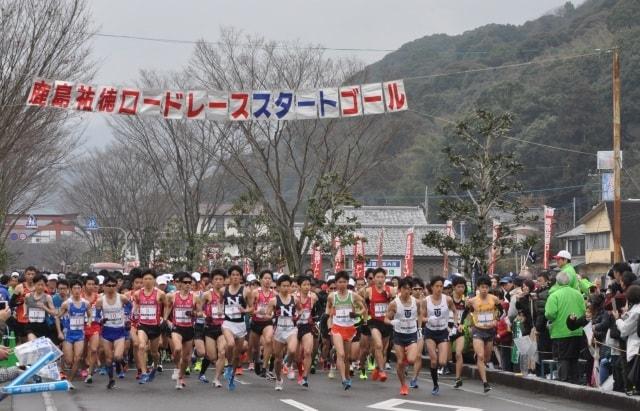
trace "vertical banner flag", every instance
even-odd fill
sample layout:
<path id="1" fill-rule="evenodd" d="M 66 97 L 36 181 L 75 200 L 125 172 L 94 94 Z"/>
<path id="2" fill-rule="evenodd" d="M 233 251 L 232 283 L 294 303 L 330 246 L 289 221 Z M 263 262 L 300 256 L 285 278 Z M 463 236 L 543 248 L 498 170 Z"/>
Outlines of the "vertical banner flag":
<path id="1" fill-rule="evenodd" d="M 378 240 L 377 255 L 377 267 L 379 268 L 383 266 L 384 243 L 384 230 L 385 229 L 381 228 Z"/>
<path id="2" fill-rule="evenodd" d="M 244 260 L 244 264 L 243 271 L 245 275 L 252 273 L 253 273 L 252 266 L 254 265 L 250 263 L 250 259 L 247 257 L 245 257 Z"/>
<path id="3" fill-rule="evenodd" d="M 364 278 L 366 261 L 365 260 L 365 238 L 359 235 L 356 238 L 353 250 L 354 250 L 354 275 L 356 279 Z"/>
<path id="4" fill-rule="evenodd" d="M 334 248 L 336 251 L 336 253 L 334 261 L 334 273 L 344 270 L 344 252 L 341 246 L 341 241 L 339 237 L 336 237 L 334 241 Z"/>
<path id="5" fill-rule="evenodd" d="M 406 242 L 406 247 L 404 263 L 403 276 L 405 277 L 413 275 L 414 259 L 414 229 L 410 228 L 407 233 Z"/>
<path id="6" fill-rule="evenodd" d="M 321 247 L 318 243 L 313 247 L 312 256 L 312 269 L 314 274 L 314 278 L 318 279 L 322 279 L 322 254 Z"/>
<path id="7" fill-rule="evenodd" d="M 443 256 L 443 273 L 446 279 L 447 276 L 448 278 L 449 273 L 449 269 L 448 252 L 446 249 Z M 454 237 L 453 232 L 453 221 L 451 220 L 447 220 L 446 225 L 446 236 L 450 237 Z"/>
<path id="8" fill-rule="evenodd" d="M 543 266 L 545 270 L 549 269 L 550 249 L 551 240 L 552 232 L 552 227 L 555 209 L 550 207 L 544 206 L 544 247 Z"/>
<path id="9" fill-rule="evenodd" d="M 500 234 L 500 222 L 494 218 L 492 229 L 492 245 L 490 255 L 490 262 L 488 272 L 489 275 L 493 275 L 495 271 L 495 265 L 497 257 L 498 248 L 497 244 L 496 244 L 499 238 Z"/>

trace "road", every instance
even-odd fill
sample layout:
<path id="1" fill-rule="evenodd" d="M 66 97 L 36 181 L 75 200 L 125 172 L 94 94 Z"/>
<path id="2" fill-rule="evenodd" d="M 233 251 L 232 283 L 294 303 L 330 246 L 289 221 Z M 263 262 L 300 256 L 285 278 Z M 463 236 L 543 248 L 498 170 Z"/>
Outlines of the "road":
<path id="1" fill-rule="evenodd" d="M 598 404 L 585 404 L 565 399 L 497 385 L 489 394 L 482 393 L 482 386 L 477 380 L 465 381 L 463 388 L 458 390 L 452 388 L 452 379 L 444 377 L 441 383 L 440 395 L 435 397 L 430 394 L 431 386 L 430 377 L 424 372 L 421 378 L 419 389 L 413 389 L 407 397 L 401 397 L 398 392 L 399 384 L 392 374 L 386 383 L 355 380 L 353 388 L 345 393 L 337 380 L 329 380 L 324 372 L 311 376 L 308 390 L 298 386 L 292 381 L 285 381 L 284 392 L 275 392 L 273 382 L 262 380 L 249 371 L 239 378 L 240 383 L 235 392 L 230 392 L 225 388 L 216 388 L 200 383 L 194 375 L 187 379 L 187 389 L 176 391 L 170 378 L 171 370 L 166 370 L 151 383 L 146 385 L 138 385 L 131 370 L 124 380 L 119 380 L 117 388 L 111 391 L 106 390 L 106 377 L 95 376 L 93 385 L 76 382 L 77 390 L 67 393 L 38 394 L 14 397 L 14 411 L 98 411 L 111 410 L 116 411 L 135 410 L 139 411 L 221 409 L 239 411 L 246 410 L 263 411 L 268 410 L 297 411 L 364 410 L 469 411 L 544 411 L 578 410 L 589 411 L 605 411 L 610 409 Z"/>

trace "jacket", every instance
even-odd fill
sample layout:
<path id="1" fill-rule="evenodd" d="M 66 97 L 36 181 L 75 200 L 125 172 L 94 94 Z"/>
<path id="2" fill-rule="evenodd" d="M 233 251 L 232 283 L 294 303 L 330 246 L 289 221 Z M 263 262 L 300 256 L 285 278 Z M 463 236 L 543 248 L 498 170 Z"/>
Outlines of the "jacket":
<path id="1" fill-rule="evenodd" d="M 579 318 L 585 315 L 586 309 L 582 294 L 576 289 L 568 285 L 556 285 L 559 287 L 553 292 L 551 292 L 545 305 L 545 317 L 552 322 L 550 330 L 550 335 L 551 339 L 556 339 L 574 337 L 579 337 L 583 335 L 583 331 L 582 327 L 572 331 L 567 327 L 567 320 L 572 314 Z"/>
<path id="2" fill-rule="evenodd" d="M 640 304 L 636 304 L 626 313 L 616 321 L 616 325 L 620 332 L 621 338 L 627 338 L 626 345 L 627 356 L 626 354 L 627 361 L 631 361 L 633 357 L 639 354 L 640 348 L 640 337 L 637 332 L 638 322 L 638 317 L 640 317 Z"/>
<path id="3" fill-rule="evenodd" d="M 562 267 L 561 272 L 565 272 L 569 278 L 569 286 L 579 291 L 580 291 L 580 286 L 577 274 L 574 268 L 571 264 L 566 264 Z M 550 293 L 553 293 L 561 287 L 559 284 L 555 284 L 550 290 Z"/>

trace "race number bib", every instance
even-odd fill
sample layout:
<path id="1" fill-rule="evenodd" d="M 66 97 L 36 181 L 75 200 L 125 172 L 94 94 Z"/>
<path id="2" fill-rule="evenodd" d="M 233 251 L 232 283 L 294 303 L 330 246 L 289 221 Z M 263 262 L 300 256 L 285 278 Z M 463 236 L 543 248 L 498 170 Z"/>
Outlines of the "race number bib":
<path id="1" fill-rule="evenodd" d="M 71 317 L 70 318 L 70 329 L 73 330 L 81 330 L 83 329 L 85 324 L 84 317 L 85 316 L 73 316 Z"/>
<path id="2" fill-rule="evenodd" d="M 185 322 L 189 322 L 190 318 L 187 314 L 187 312 L 191 310 L 188 308 L 176 308 L 175 311 L 175 321 L 184 323 Z"/>
<path id="3" fill-rule="evenodd" d="M 28 321 L 32 323 L 40 323 L 44 322 L 45 318 L 45 310 L 41 308 L 35 307 L 30 307 L 28 313 Z"/>
<path id="4" fill-rule="evenodd" d="M 336 310 L 336 319 L 340 320 L 341 321 L 348 321 L 350 318 L 351 309 L 349 308 L 339 308 L 337 309 Z"/>
<path id="5" fill-rule="evenodd" d="M 478 325 L 481 325 L 488 326 L 492 324 L 494 320 L 494 314 L 491 312 L 484 312 L 478 314 Z"/>
<path id="6" fill-rule="evenodd" d="M 375 317 L 376 317 L 380 318 L 385 316 L 387 311 L 388 305 L 387 303 L 377 303 L 374 305 L 374 309 Z"/>
<path id="7" fill-rule="evenodd" d="M 233 318 L 239 318 L 241 314 L 240 306 L 238 305 L 228 305 L 226 306 L 225 307 L 225 313 L 228 317 Z"/>
<path id="8" fill-rule="evenodd" d="M 290 317 L 279 317 L 278 320 L 278 326 L 281 328 L 293 328 L 294 326 L 293 319 Z"/>
<path id="9" fill-rule="evenodd" d="M 140 313 L 140 319 L 148 321 L 155 320 L 156 318 L 157 309 L 156 306 L 142 306 L 141 305 L 139 315 Z"/>
<path id="10" fill-rule="evenodd" d="M 308 322 L 311 315 L 310 311 L 308 310 L 303 310 L 301 313 L 300 317 L 300 321 L 303 322 Z"/>

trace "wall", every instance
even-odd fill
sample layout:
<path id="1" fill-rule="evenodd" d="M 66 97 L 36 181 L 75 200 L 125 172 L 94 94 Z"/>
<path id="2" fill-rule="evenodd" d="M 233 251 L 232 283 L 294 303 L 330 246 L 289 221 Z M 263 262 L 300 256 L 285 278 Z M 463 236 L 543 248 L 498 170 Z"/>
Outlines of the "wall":
<path id="1" fill-rule="evenodd" d="M 584 223 L 585 227 L 585 234 L 603 232 L 611 232 L 610 222 L 605 208 L 603 207 L 596 215 Z M 605 263 L 607 264 L 611 262 L 611 249 L 607 250 L 604 249 L 600 250 L 585 250 L 585 260 L 586 264 L 597 263 Z M 613 240 L 610 234 L 609 244 L 611 248 Z"/>

